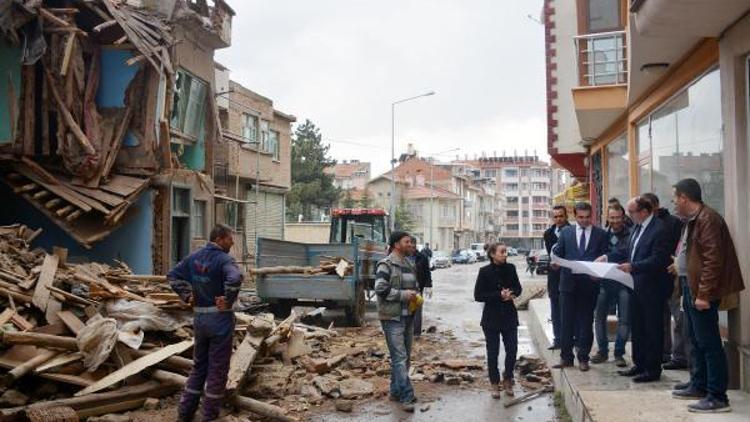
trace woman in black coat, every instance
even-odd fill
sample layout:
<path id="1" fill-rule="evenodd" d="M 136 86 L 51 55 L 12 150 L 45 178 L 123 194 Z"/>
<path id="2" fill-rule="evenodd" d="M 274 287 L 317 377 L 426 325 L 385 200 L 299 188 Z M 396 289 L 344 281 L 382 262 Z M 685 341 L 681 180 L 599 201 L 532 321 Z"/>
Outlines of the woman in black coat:
<path id="1" fill-rule="evenodd" d="M 494 243 L 486 250 L 490 263 L 480 269 L 476 282 L 474 295 L 477 302 L 484 302 L 481 324 L 486 339 L 487 357 L 489 376 L 492 387 L 492 394 L 494 398 L 500 398 L 503 389 L 508 396 L 513 396 L 513 372 L 516 360 L 518 341 L 518 315 L 513 299 L 521 295 L 522 290 L 515 266 L 507 262 L 507 247 L 500 243 Z M 505 364 L 502 388 L 500 386 L 500 375 L 498 365 L 499 348 L 501 334 L 505 351 Z"/>

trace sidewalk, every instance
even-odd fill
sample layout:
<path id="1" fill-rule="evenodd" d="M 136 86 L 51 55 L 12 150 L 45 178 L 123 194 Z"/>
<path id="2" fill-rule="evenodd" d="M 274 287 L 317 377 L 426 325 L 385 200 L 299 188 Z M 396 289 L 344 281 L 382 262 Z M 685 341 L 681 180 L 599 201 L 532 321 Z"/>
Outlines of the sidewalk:
<path id="1" fill-rule="evenodd" d="M 632 383 L 630 379 L 617 374 L 618 369 L 613 362 L 592 366 L 588 373 L 581 373 L 576 367 L 563 370 L 552 369 L 556 389 L 563 394 L 567 410 L 574 422 L 676 422 L 680 421 L 693 422 L 745 422 L 750 420 L 750 394 L 733 390 L 729 392 L 730 403 L 733 409 L 731 413 L 706 415 L 689 413 L 686 408 L 690 401 L 671 399 L 672 385 L 688 380 L 688 371 L 664 371 L 661 381 L 657 383 L 641 384 Z M 531 301 L 529 307 L 528 325 L 533 340 L 550 366 L 559 361 L 559 351 L 547 351 L 552 341 L 552 325 L 548 321 L 550 317 L 549 299 L 545 298 Z M 629 354 L 627 362 L 631 363 Z"/>

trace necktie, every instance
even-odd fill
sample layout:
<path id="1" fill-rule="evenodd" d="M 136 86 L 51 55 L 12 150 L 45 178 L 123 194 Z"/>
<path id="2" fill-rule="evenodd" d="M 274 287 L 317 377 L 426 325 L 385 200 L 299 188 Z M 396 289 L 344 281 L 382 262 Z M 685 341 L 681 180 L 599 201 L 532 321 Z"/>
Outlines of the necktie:
<path id="1" fill-rule="evenodd" d="M 631 248 L 631 258 L 634 253 L 635 249 L 635 244 L 638 239 L 642 226 L 639 224 L 635 226 L 635 229 L 632 236 L 630 244 Z"/>
<path id="2" fill-rule="evenodd" d="M 581 254 L 585 253 L 586 245 L 586 230 L 584 229 L 582 229 L 582 233 L 580 238 L 579 247 Z"/>

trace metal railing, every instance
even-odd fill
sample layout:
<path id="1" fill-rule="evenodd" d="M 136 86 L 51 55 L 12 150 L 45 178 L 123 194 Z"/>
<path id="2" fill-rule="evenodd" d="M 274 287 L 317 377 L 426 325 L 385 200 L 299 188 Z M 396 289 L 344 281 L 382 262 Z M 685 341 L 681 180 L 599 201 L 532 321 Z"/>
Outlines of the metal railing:
<path id="1" fill-rule="evenodd" d="M 576 48 L 576 66 L 578 70 L 580 86 L 597 86 L 626 84 L 628 73 L 625 30 L 581 35 L 573 37 Z"/>

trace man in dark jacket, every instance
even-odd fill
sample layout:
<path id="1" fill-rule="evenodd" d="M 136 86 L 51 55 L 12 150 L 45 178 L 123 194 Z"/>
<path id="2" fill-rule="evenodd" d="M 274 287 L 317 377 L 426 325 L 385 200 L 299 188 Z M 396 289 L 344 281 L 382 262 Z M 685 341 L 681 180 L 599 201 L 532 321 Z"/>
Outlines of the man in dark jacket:
<path id="1" fill-rule="evenodd" d="M 425 251 L 418 251 L 416 248 L 416 238 L 411 236 L 413 250 L 410 259 L 415 268 L 415 272 L 419 291 L 422 296 L 426 298 L 432 298 L 432 282 L 430 266 L 430 258 L 426 256 Z M 422 332 L 422 326 L 423 306 L 418 308 L 414 316 L 414 333 L 415 337 L 420 337 Z"/>
<path id="2" fill-rule="evenodd" d="M 727 394 L 728 380 L 728 365 L 720 334 L 718 320 L 719 305 L 722 298 L 743 291 L 744 285 L 741 270 L 732 238 L 726 223 L 721 215 L 703 203 L 700 185 L 693 179 L 683 179 L 674 186 L 674 201 L 676 211 L 687 223 L 680 240 L 676 263 L 677 270 L 683 290 L 683 307 L 686 313 L 686 323 L 689 338 L 692 344 L 691 358 L 692 368 L 690 382 L 684 388 L 673 391 L 673 397 L 681 399 L 701 399 L 688 407 L 688 411 L 700 413 L 726 412 L 730 410 Z"/>
<path id="3" fill-rule="evenodd" d="M 547 276 L 547 289 L 550 302 L 551 317 L 554 337 L 553 343 L 548 350 L 560 349 L 561 324 L 560 326 L 560 309 L 559 305 L 560 295 L 559 289 L 560 277 L 560 268 L 555 266 L 550 266 Z M 557 205 L 553 207 L 553 224 L 544 233 L 543 237 L 546 251 L 550 256 L 552 248 L 557 242 L 561 231 L 569 225 L 566 206 Z"/>
<path id="4" fill-rule="evenodd" d="M 554 368 L 573 367 L 574 356 L 578 358 L 580 370 L 584 372 L 590 369 L 589 363 L 590 353 L 593 342 L 593 328 L 594 310 L 599 290 L 599 282 L 586 275 L 574 274 L 568 268 L 561 269 L 560 287 L 561 329 L 561 361 Z M 567 227 L 561 231 L 559 239 L 552 252 L 557 257 L 568 260 L 591 262 L 608 251 L 606 231 L 591 224 L 592 208 L 588 203 L 580 202 L 575 205 L 576 225 Z M 573 355 L 574 337 L 578 356 Z"/>
<path id="5" fill-rule="evenodd" d="M 605 258 L 610 262 L 623 262 L 617 267 L 622 271 L 632 274 L 634 282 L 631 311 L 633 365 L 629 370 L 618 371 L 620 375 L 633 377 L 634 382 L 641 383 L 659 381 L 662 372 L 661 361 L 664 334 L 662 320 L 664 302 L 664 281 L 670 259 L 668 239 L 663 223 L 653 215 L 651 203 L 642 197 L 636 197 L 627 203 L 628 212 L 635 223 L 626 254 L 621 251 L 609 252 Z"/>
<path id="6" fill-rule="evenodd" d="M 630 306 L 632 290 L 616 281 L 606 279 L 601 281 L 600 291 L 598 296 L 595 314 L 595 332 L 598 349 L 597 353 L 590 361 L 595 364 L 607 362 L 609 348 L 607 319 L 611 304 L 616 304 L 617 314 L 617 331 L 614 352 L 616 366 L 626 368 L 627 364 L 624 358 L 626 344 L 630 334 Z M 625 225 L 624 217 L 626 212 L 620 204 L 612 204 L 607 211 L 607 231 L 609 252 L 626 251 L 630 237 L 630 231 Z"/>
<path id="7" fill-rule="evenodd" d="M 690 352 L 684 325 L 684 313 L 681 308 L 681 294 L 676 277 L 668 273 L 665 277 L 665 306 L 663 320 L 664 328 L 663 369 L 670 370 L 687 369 L 689 362 Z M 653 204 L 654 210 L 654 216 L 663 222 L 669 239 L 670 255 L 675 253 L 682 231 L 683 223 L 677 216 L 671 215 L 667 209 L 660 207 L 659 197 L 652 193 L 646 193 L 641 196 Z M 671 324 L 674 319 L 674 326 Z"/>
<path id="8" fill-rule="evenodd" d="M 229 253 L 233 244 L 232 228 L 218 224 L 211 232 L 208 244 L 183 260 L 166 275 L 171 287 L 179 296 L 182 301 L 191 305 L 194 313 L 194 349 L 193 368 L 185 386 L 179 405 L 178 415 L 179 421 L 191 421 L 198 407 L 201 396 L 205 396 L 203 406 L 203 421 L 209 421 L 218 418 L 226 384 L 233 345 L 235 323 L 232 307 L 238 296 L 243 276 Z"/>

